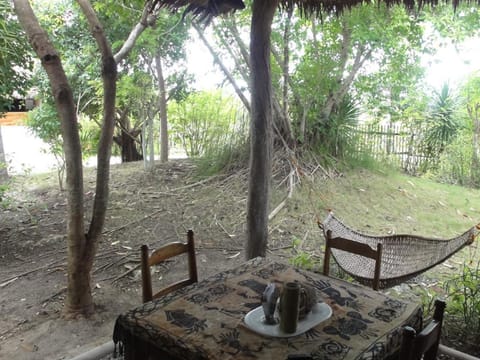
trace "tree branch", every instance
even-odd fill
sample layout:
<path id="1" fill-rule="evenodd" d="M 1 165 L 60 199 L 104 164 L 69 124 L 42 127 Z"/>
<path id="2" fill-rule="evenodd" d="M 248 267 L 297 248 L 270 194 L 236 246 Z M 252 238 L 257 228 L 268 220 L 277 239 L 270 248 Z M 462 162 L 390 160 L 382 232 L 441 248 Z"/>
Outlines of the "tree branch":
<path id="1" fill-rule="evenodd" d="M 106 37 L 100 22 L 88 0 L 77 0 L 88 22 L 93 35 L 101 52 L 102 58 L 103 98 L 104 103 L 103 108 L 103 120 L 102 129 L 99 142 L 97 158 L 97 166 L 96 189 L 91 221 L 88 231 L 87 240 L 93 242 L 86 248 L 87 258 L 93 257 L 96 249 L 96 241 L 101 233 L 103 228 L 108 201 L 108 190 L 110 167 L 111 148 L 115 123 L 115 109 L 117 66 L 112 53 L 110 45 Z"/>
<path id="2" fill-rule="evenodd" d="M 192 25 L 197 32 L 200 38 L 211 54 L 213 56 L 214 60 L 221 69 L 224 74 L 227 78 L 233 87 L 235 91 L 244 105 L 246 109 L 250 112 L 251 111 L 250 104 L 241 90 L 237 84 L 235 80 L 229 71 L 223 63 L 215 51 L 211 46 L 208 41 L 205 37 L 202 30 L 197 24 L 193 22 Z"/>
<path id="3" fill-rule="evenodd" d="M 125 58 L 135 45 L 136 41 L 147 27 L 153 25 L 157 17 L 152 13 L 152 0 L 147 0 L 144 6 L 141 17 L 138 23 L 134 26 L 129 35 L 127 39 L 122 46 L 118 52 L 114 55 L 114 59 L 117 64 Z"/>

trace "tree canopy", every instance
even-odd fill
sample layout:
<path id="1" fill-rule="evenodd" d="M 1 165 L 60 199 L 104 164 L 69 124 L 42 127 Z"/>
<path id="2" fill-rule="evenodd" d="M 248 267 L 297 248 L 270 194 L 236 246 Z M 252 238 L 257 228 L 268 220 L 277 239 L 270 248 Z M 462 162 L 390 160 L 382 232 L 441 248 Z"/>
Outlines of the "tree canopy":
<path id="1" fill-rule="evenodd" d="M 21 28 L 16 19 L 11 5 L 8 0 L 0 0 L 0 47 L 2 50 L 0 53 L 0 113 L 6 110 L 12 105 L 13 97 L 23 98 L 31 86 L 30 77 L 30 73 L 33 67 L 33 60 L 28 43 L 25 36 L 19 36 L 22 32 Z"/>

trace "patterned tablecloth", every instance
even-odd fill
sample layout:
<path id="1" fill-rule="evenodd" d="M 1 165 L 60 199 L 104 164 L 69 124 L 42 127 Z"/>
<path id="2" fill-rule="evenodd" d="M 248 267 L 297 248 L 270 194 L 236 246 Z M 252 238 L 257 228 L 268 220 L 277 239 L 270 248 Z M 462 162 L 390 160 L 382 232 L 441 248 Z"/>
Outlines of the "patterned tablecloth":
<path id="1" fill-rule="evenodd" d="M 385 359 L 397 351 L 400 345 L 402 326 L 409 325 L 417 329 L 421 328 L 422 316 L 421 308 L 415 304 L 394 299 L 373 290 L 307 271 L 297 269 L 285 264 L 257 258 L 238 267 L 215 275 L 205 280 L 143 305 L 119 316 L 115 326 L 113 339 L 128 360 L 165 358 L 178 359 L 265 359 L 284 360 L 290 354 L 306 354 L 315 359 Z M 256 334 L 247 328 L 243 322 L 244 315 L 261 304 L 261 294 L 269 282 L 282 283 L 295 280 L 307 283 L 316 288 L 318 299 L 330 305 L 333 311 L 332 317 L 303 334 L 292 338 L 271 338 Z"/>

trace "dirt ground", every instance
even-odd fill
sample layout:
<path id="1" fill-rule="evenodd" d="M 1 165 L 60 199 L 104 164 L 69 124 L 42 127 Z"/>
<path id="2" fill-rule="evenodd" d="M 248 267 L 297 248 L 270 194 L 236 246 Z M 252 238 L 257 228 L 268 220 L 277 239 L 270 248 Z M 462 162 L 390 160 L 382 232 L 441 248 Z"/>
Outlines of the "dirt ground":
<path id="1" fill-rule="evenodd" d="M 95 315 L 88 319 L 66 321 L 61 317 L 66 285 L 65 194 L 59 190 L 55 173 L 40 175 L 33 180 L 28 178 L 13 179 L 0 212 L 0 359 L 69 359 L 110 340 L 117 315 L 141 303 L 139 260 L 139 246 L 146 243 L 152 248 L 171 241 L 185 239 L 187 229 L 195 230 L 198 274 L 201 279 L 220 270 L 231 268 L 244 261 L 247 179 L 247 172 L 242 170 L 226 175 L 202 178 L 195 175 L 194 165 L 185 159 L 158 166 L 153 173 L 145 173 L 141 162 L 113 166 L 110 187 L 110 200 L 103 237 L 97 251 L 92 280 L 96 310 Z M 293 239 L 300 241 L 302 249 L 319 258 L 322 256 L 320 231 L 317 227 L 315 209 L 298 206 L 293 202 L 288 213 L 280 211 L 269 224 L 269 257 L 291 258 Z M 186 267 L 182 261 L 173 260 L 153 275 L 159 285 L 184 276 Z M 287 193 L 285 175 L 280 170 L 275 172 L 276 178 L 272 202 L 273 208 L 280 203 Z M 94 171 L 88 168 L 85 173 L 85 191 L 87 218 L 92 206 L 94 191 Z M 411 293 L 411 285 L 405 285 L 405 293 Z"/>
<path id="2" fill-rule="evenodd" d="M 4 202 L 8 206 L 0 211 L 0 359 L 68 359 L 111 339 L 115 319 L 118 314 L 141 303 L 139 263 L 139 246 L 145 243 L 152 248 L 171 241 L 185 238 L 186 231 L 191 228 L 195 233 L 199 278 L 205 277 L 220 270 L 230 268 L 244 261 L 245 215 L 247 187 L 246 172 L 242 171 L 231 175 L 202 179 L 194 176 L 193 165 L 187 161 L 176 161 L 156 168 L 153 174 L 144 173 L 142 162 L 112 167 L 110 200 L 104 234 L 98 250 L 93 272 L 94 298 L 97 311 L 92 318 L 75 321 L 62 320 L 61 313 L 65 296 L 66 277 L 65 199 L 56 182 L 56 173 L 38 176 L 35 181 L 16 179 L 10 186 L 8 197 Z M 172 261 L 154 276 L 160 283 L 184 276 L 186 267 L 180 262 Z M 269 246 L 275 249 L 271 256 L 282 256 L 283 250 L 292 244 L 288 231 L 277 228 L 272 229 L 275 238 Z M 86 211 L 90 212 L 94 191 L 93 170 L 86 170 L 85 178 Z"/>

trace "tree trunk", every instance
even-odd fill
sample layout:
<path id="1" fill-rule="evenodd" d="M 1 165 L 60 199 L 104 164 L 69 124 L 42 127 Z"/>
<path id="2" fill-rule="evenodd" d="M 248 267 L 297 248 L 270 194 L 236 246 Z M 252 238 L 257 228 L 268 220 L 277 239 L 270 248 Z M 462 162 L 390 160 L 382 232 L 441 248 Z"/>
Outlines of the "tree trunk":
<path id="1" fill-rule="evenodd" d="M 137 150 L 137 142 L 136 138 L 141 133 L 137 130 L 130 130 L 122 129 L 120 138 L 119 143 L 121 147 L 121 155 L 122 163 L 128 162 L 132 162 L 142 160 L 143 158 L 142 154 Z"/>
<path id="2" fill-rule="evenodd" d="M 274 140 L 287 148 L 292 148 L 295 143 L 289 117 L 286 108 L 282 107 L 281 103 L 284 104 L 284 102 L 279 101 L 274 91 L 272 97 L 273 117 L 272 124 L 275 131 Z M 243 59 L 247 59 L 245 63 L 248 66 L 249 72 L 241 72 L 244 77 L 246 73 L 251 73 L 250 59 L 248 57 L 249 52 L 246 45 L 241 38 L 234 21 L 232 20 L 225 24 L 233 35 L 233 37 L 239 49 Z M 271 51 L 279 65 L 283 69 L 285 69 L 285 64 L 273 47 L 271 47 Z M 291 87 L 291 81 L 289 75 L 284 78 L 287 83 L 284 89 L 287 89 L 289 84 Z M 230 53 L 232 55 L 231 49 L 227 49 Z M 288 74 L 288 63 L 286 66 Z M 225 42 L 224 46 L 228 46 Z M 244 80 L 248 82 L 248 78 Z"/>
<path id="3" fill-rule="evenodd" d="M 251 40 L 250 47 L 251 79 L 251 119 L 250 138 L 251 144 L 249 182 L 247 212 L 247 234 L 246 255 L 247 259 L 266 255 L 268 232 L 268 216 L 271 170 L 272 130 L 271 78 L 270 65 L 270 44 L 271 24 L 279 0 L 254 0 L 252 7 Z"/>
<path id="4" fill-rule="evenodd" d="M 130 122 L 128 116 L 128 108 L 125 108 L 121 113 L 119 118 L 118 123 L 120 130 L 120 135 L 114 137 L 115 143 L 120 147 L 121 151 L 121 159 L 122 163 L 142 160 L 143 158 L 142 154 L 137 150 L 137 145 L 142 142 L 137 140 L 138 136 L 141 135 L 141 131 L 135 129 L 131 129 Z"/>
<path id="5" fill-rule="evenodd" d="M 234 24 L 234 18 L 226 20 L 227 19 L 223 20 L 226 27 L 227 27 L 227 32 L 223 27 L 219 30 L 215 28 L 215 35 L 220 41 L 222 47 L 227 51 L 230 56 L 234 61 L 235 65 L 235 70 L 242 78 L 246 83 L 249 83 L 250 75 L 250 68 L 249 59 L 247 55 L 247 60 L 246 62 L 243 57 L 243 52 L 247 50 L 247 54 L 248 54 L 247 47 L 241 42 L 239 43 L 236 36 L 231 37 L 227 35 L 232 35 L 236 28 Z M 236 41 L 238 46 L 233 46 L 231 41 Z"/>
<path id="6" fill-rule="evenodd" d="M 84 229 L 83 186 L 82 152 L 80 143 L 73 94 L 64 71 L 58 54 L 49 39 L 47 34 L 40 26 L 27 0 L 15 0 L 14 5 L 17 16 L 25 31 L 33 48 L 41 60 L 43 66 L 49 78 L 55 103 L 60 117 L 66 163 L 67 213 L 68 274 L 67 300 L 66 307 L 70 310 L 86 314 L 93 312 L 93 304 L 90 287 L 90 271 L 85 271 L 89 265 L 83 263 L 87 240 Z"/>
<path id="7" fill-rule="evenodd" d="M 223 63 L 218 55 L 205 37 L 202 30 L 193 22 L 193 26 L 196 30 L 200 38 L 207 48 L 211 54 L 215 61 L 219 66 L 224 74 L 227 78 L 247 110 L 250 112 L 250 104 L 246 98 L 242 91 L 229 71 Z"/>
<path id="8" fill-rule="evenodd" d="M 339 64 L 339 71 L 337 71 L 337 78 L 336 82 L 339 86 L 335 89 L 331 89 L 330 93 L 324 105 L 322 112 L 322 118 L 324 122 L 328 121 L 335 107 L 339 105 L 343 99 L 354 80 L 358 72 L 366 61 L 370 58 L 372 51 L 370 48 L 367 52 L 362 44 L 356 50 L 356 52 L 351 69 L 344 78 L 349 57 L 349 49 L 352 47 L 351 42 L 352 31 L 344 19 L 342 22 L 342 40 Z"/>
<path id="9" fill-rule="evenodd" d="M 144 163 L 146 171 L 152 171 L 154 168 L 154 129 L 153 125 L 154 119 L 154 115 L 153 117 L 148 110 L 143 112 L 146 114 L 143 117 L 145 120 L 143 124 L 142 149 L 144 156 Z"/>
<path id="10" fill-rule="evenodd" d="M 146 0 L 145 3 L 140 20 L 134 27 L 130 33 L 127 39 L 124 43 L 120 49 L 114 56 L 115 61 L 117 64 L 125 58 L 129 53 L 132 49 L 136 41 L 148 26 L 154 26 L 156 19 L 156 15 L 152 14 L 153 6 L 152 8 L 153 2 L 152 0 Z"/>
<path id="11" fill-rule="evenodd" d="M 168 150 L 169 146 L 168 141 L 168 129 L 167 108 L 166 91 L 161 60 L 161 54 L 157 53 L 155 57 L 155 61 L 157 77 L 159 92 L 158 103 L 160 118 L 160 159 L 161 163 L 166 163 L 168 160 Z"/>
<path id="12" fill-rule="evenodd" d="M 103 99 L 103 124 L 98 146 L 96 184 L 95 195 L 91 220 L 87 235 L 83 253 L 77 257 L 78 262 L 69 277 L 69 289 L 65 305 L 65 311 L 70 314 L 83 313 L 82 292 L 89 291 L 89 302 L 92 302 L 90 285 L 90 277 L 97 246 L 104 224 L 108 202 L 111 149 L 115 124 L 115 110 L 117 67 L 111 48 L 100 23 L 89 1 L 85 0 L 77 0 L 90 26 L 92 34 L 96 41 L 100 51 L 102 59 Z M 84 278 L 85 285 L 76 282 L 77 275 Z"/>
<path id="13" fill-rule="evenodd" d="M 283 63 L 281 64 L 283 77 L 282 92 L 283 92 L 282 101 L 282 109 L 284 114 L 284 118 L 287 119 L 289 118 L 288 111 L 288 99 L 289 77 L 289 59 L 290 50 L 289 46 L 291 26 L 291 21 L 293 14 L 293 7 L 290 7 L 287 11 L 287 16 L 286 23 L 284 28 L 283 41 L 284 48 L 283 49 Z"/>
<path id="14" fill-rule="evenodd" d="M 236 24 L 235 19 L 232 19 L 231 25 L 230 29 L 231 33 L 239 46 L 239 49 L 243 59 L 248 68 L 250 68 L 250 58 L 248 50 L 247 52 L 247 47 L 242 39 L 240 35 L 240 33 Z"/>
<path id="15" fill-rule="evenodd" d="M 468 113 L 473 123 L 472 148 L 471 171 L 471 181 L 472 185 L 478 188 L 480 185 L 480 104 L 477 103 L 471 106 L 467 106 Z"/>
<path id="16" fill-rule="evenodd" d="M 96 188 L 92 217 L 88 233 L 85 235 L 84 218 L 82 153 L 80 143 L 75 105 L 72 91 L 64 71 L 58 54 L 49 39 L 47 34 L 40 26 L 33 12 L 28 0 L 15 0 L 14 5 L 17 16 L 42 64 L 49 78 L 55 103 L 60 117 L 66 165 L 67 211 L 67 272 L 68 278 L 67 291 L 64 312 L 67 317 L 88 316 L 93 312 L 93 300 L 91 290 L 91 273 L 97 242 L 103 228 L 108 199 L 109 164 L 114 125 L 115 96 L 116 92 L 116 64 L 100 24 L 89 2 L 85 0 L 77 0 L 90 25 L 93 34 L 102 53 L 102 73 L 104 89 L 104 109 L 102 130 L 99 143 Z"/>
<path id="17" fill-rule="evenodd" d="M 5 156 L 3 142 L 1 126 L 0 128 L 0 181 L 8 178 L 8 174 L 6 164 L 6 160 Z"/>

